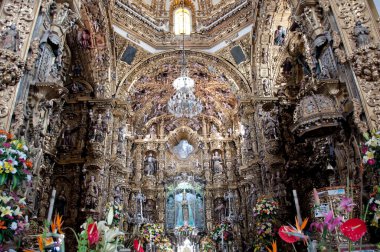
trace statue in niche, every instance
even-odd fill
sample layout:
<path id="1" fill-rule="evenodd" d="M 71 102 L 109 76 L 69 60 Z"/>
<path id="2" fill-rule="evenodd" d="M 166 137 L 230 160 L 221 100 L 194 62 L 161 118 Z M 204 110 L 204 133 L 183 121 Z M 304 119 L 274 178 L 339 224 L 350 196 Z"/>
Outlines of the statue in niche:
<path id="1" fill-rule="evenodd" d="M 284 45 L 286 33 L 286 31 L 283 26 L 278 26 L 277 30 L 275 32 L 274 44 L 278 46 L 280 46 Z"/>
<path id="2" fill-rule="evenodd" d="M 119 127 L 118 132 L 118 140 L 117 149 L 117 153 L 120 154 L 124 152 L 124 144 L 126 135 L 126 131 L 125 127 Z"/>
<path id="3" fill-rule="evenodd" d="M 269 111 L 265 116 L 264 119 L 264 123 L 265 127 L 264 134 L 267 139 L 278 139 L 277 130 L 277 120 L 273 117 Z"/>
<path id="4" fill-rule="evenodd" d="M 122 197 L 122 193 L 120 187 L 118 186 L 116 186 L 114 193 L 114 204 L 117 205 L 121 205 L 122 200 L 123 201 Z"/>
<path id="5" fill-rule="evenodd" d="M 145 165 L 144 170 L 145 174 L 149 176 L 154 175 L 156 168 L 156 160 L 152 153 L 150 153 L 145 159 L 144 164 L 145 162 Z"/>
<path id="6" fill-rule="evenodd" d="M 222 222 L 225 216 L 225 206 L 222 198 L 218 198 L 217 200 L 216 198 L 215 205 L 216 206 L 214 210 L 214 211 L 218 222 Z"/>
<path id="7" fill-rule="evenodd" d="M 367 27 L 363 26 L 361 21 L 357 21 L 355 26 L 354 29 L 354 35 L 356 39 L 356 43 L 359 48 L 363 47 L 369 44 L 370 42 L 369 30 Z"/>
<path id="8" fill-rule="evenodd" d="M 79 128 L 78 127 L 72 128 L 71 125 L 67 125 L 62 135 L 62 146 L 65 148 L 69 148 L 74 147 L 75 143 L 75 140 L 74 140 L 76 137 L 75 131 Z"/>
<path id="9" fill-rule="evenodd" d="M 262 78 L 263 91 L 264 89 L 264 95 L 270 95 L 270 84 L 268 79 L 264 78 L 263 80 Z"/>
<path id="10" fill-rule="evenodd" d="M 98 185 L 96 181 L 95 180 L 95 176 L 91 176 L 91 180 L 86 189 L 86 200 L 85 198 L 86 209 L 95 210 L 98 205 L 98 200 L 99 194 Z"/>
<path id="11" fill-rule="evenodd" d="M 223 171 L 222 157 L 220 155 L 218 151 L 215 151 L 213 157 L 212 155 L 212 160 L 214 173 L 222 173 Z"/>
<path id="12" fill-rule="evenodd" d="M 181 158 L 185 159 L 193 152 L 194 148 L 187 140 L 181 140 L 178 145 L 177 145 L 173 148 L 173 152 L 179 156 Z"/>
<path id="13" fill-rule="evenodd" d="M 256 186 L 253 183 L 251 186 L 250 192 L 248 197 L 248 201 L 249 207 L 253 207 L 256 203 L 257 199 L 257 194 L 258 194 Z"/>
<path id="14" fill-rule="evenodd" d="M 189 209 L 187 197 L 187 194 L 185 190 L 183 190 L 182 197 L 182 201 L 181 203 L 182 207 L 182 211 L 183 215 L 184 226 L 187 226 L 189 223 Z"/>
<path id="15" fill-rule="evenodd" d="M 62 189 L 59 194 L 55 202 L 55 206 L 56 212 L 57 213 L 62 216 L 65 215 L 66 209 L 66 204 L 67 202 L 64 189 Z"/>
<path id="16" fill-rule="evenodd" d="M 17 29 L 15 24 L 13 22 L 10 27 L 1 34 L 1 42 L 0 47 L 4 48 L 2 49 L 10 50 L 14 52 L 16 52 L 19 50 L 20 40 L 19 32 Z"/>

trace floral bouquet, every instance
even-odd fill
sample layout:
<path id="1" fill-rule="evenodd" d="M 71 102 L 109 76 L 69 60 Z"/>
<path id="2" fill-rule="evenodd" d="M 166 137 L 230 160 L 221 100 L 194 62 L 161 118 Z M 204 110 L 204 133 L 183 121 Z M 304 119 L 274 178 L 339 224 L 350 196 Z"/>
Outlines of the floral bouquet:
<path id="1" fill-rule="evenodd" d="M 160 239 L 163 234 L 164 233 L 162 228 L 158 225 L 157 224 L 147 223 L 142 226 L 141 234 L 145 241 L 149 243 L 150 242 L 159 243 Z"/>
<path id="2" fill-rule="evenodd" d="M 366 218 L 367 222 L 369 225 L 369 231 L 371 232 L 372 242 L 374 243 L 378 243 L 379 246 L 380 244 L 380 186 L 378 186 L 380 185 L 374 186 L 373 191 L 370 196 L 372 196 L 371 197 L 368 203 L 366 213 Z"/>
<path id="3" fill-rule="evenodd" d="M 121 219 L 124 215 L 123 211 L 122 213 L 123 207 L 121 205 L 112 203 L 108 203 L 106 206 L 107 212 L 113 216 L 112 220 L 112 224 L 110 225 L 117 226 L 118 226 Z"/>
<path id="4" fill-rule="evenodd" d="M 90 218 L 80 227 L 84 230 L 76 236 L 78 243 L 78 252 L 85 252 L 89 251 L 96 252 L 113 252 L 118 250 L 116 249 L 120 246 L 125 234 L 115 227 L 109 227 L 106 221 L 100 221 L 96 222 Z"/>
<path id="5" fill-rule="evenodd" d="M 181 234 L 183 236 L 188 236 L 192 234 L 195 229 L 195 228 L 191 226 L 186 225 L 184 226 L 176 227 L 175 230 L 175 232 Z"/>
<path id="6" fill-rule="evenodd" d="M 12 193 L 8 193 L 0 190 L 0 214 L 1 212 L 0 219 L 0 245 L 6 240 L 13 239 L 14 236 L 21 234 L 25 230 L 28 225 L 24 217 L 24 213 L 23 211 L 26 207 L 25 198 L 19 198 L 16 194 Z"/>
<path id="7" fill-rule="evenodd" d="M 366 141 L 361 147 L 361 149 L 363 156 L 363 161 L 362 159 L 363 164 L 377 168 L 380 168 L 379 160 L 380 156 L 380 131 L 372 131 L 369 133 L 367 133 L 363 135 Z"/>
<path id="8" fill-rule="evenodd" d="M 39 245 L 39 249 L 41 252 L 46 251 L 58 251 L 65 252 L 64 239 L 64 234 L 62 230 L 63 221 L 62 220 L 62 216 L 56 215 L 49 228 L 49 225 L 45 225 L 43 234 L 39 235 L 37 239 Z"/>
<path id="9" fill-rule="evenodd" d="M 31 169 L 33 165 L 27 154 L 28 148 L 22 141 L 14 139 L 12 135 L 4 130 L 0 130 L 0 186 L 8 183 L 11 184 L 11 189 L 15 189 L 22 181 L 26 179 L 29 181 L 31 180 Z"/>
<path id="10" fill-rule="evenodd" d="M 173 250 L 172 245 L 168 237 L 164 236 L 161 236 L 160 240 L 156 243 L 156 247 L 161 251 L 172 252 Z"/>
<path id="11" fill-rule="evenodd" d="M 212 238 L 210 236 L 206 236 L 202 238 L 200 242 L 201 244 L 201 251 L 204 252 L 212 252 L 216 250 L 216 245 Z"/>
<path id="12" fill-rule="evenodd" d="M 254 208 L 253 209 L 253 213 L 254 217 L 259 217 L 257 216 L 264 217 L 269 217 L 277 214 L 279 203 L 272 198 L 263 197 L 258 200 Z"/>
<path id="13" fill-rule="evenodd" d="M 255 239 L 254 246 L 256 250 L 262 249 L 269 245 L 276 235 L 276 217 L 278 212 L 279 206 L 278 202 L 271 197 L 264 197 L 259 198 L 253 210 L 253 215 L 256 221 L 255 228 Z"/>
<path id="14" fill-rule="evenodd" d="M 228 222 L 222 222 L 215 227 L 211 233 L 211 236 L 214 241 L 221 241 L 222 239 L 227 242 L 233 240 L 233 234 L 231 224 Z"/>

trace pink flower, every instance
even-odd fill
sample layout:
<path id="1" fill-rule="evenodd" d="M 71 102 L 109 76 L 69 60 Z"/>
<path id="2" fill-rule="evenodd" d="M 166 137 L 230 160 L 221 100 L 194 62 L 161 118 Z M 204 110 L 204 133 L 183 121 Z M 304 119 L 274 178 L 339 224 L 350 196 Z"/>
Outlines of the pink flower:
<path id="1" fill-rule="evenodd" d="M 376 163 L 375 159 L 370 159 L 366 162 L 370 165 L 374 165 Z"/>
<path id="2" fill-rule="evenodd" d="M 368 146 L 362 146 L 362 150 L 361 148 L 362 154 L 365 154 L 368 150 Z"/>
<path id="3" fill-rule="evenodd" d="M 324 223 L 329 231 L 331 232 L 335 230 L 335 228 L 341 224 L 342 218 L 341 216 L 335 217 L 334 219 L 334 215 L 333 211 L 330 211 L 325 217 Z"/>
<path id="4" fill-rule="evenodd" d="M 7 142 L 3 143 L 3 146 L 6 148 L 10 148 L 11 146 L 11 144 Z"/>
<path id="5" fill-rule="evenodd" d="M 341 201 L 339 207 L 339 209 L 348 212 L 346 213 L 352 212 L 353 209 L 356 204 L 353 203 L 353 199 L 348 197 L 344 197 Z"/>

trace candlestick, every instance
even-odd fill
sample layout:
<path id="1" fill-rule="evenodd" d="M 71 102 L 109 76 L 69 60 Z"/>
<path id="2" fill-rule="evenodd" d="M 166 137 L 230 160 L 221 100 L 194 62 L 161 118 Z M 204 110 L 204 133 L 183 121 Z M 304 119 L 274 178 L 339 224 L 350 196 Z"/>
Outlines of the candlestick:
<path id="1" fill-rule="evenodd" d="M 53 188 L 50 200 L 50 202 L 48 214 L 47 220 L 49 224 L 51 222 L 54 206 L 55 199 L 56 195 L 56 190 L 57 189 Z"/>

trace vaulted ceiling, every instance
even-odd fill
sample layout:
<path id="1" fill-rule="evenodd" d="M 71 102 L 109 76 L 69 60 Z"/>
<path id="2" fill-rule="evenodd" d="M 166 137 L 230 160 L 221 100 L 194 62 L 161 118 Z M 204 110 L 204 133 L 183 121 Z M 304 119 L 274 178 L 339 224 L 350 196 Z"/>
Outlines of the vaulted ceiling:
<path id="1" fill-rule="evenodd" d="M 173 11 L 182 5 L 182 0 L 114 0 L 112 3 L 112 24 L 115 31 L 120 35 L 131 41 L 137 43 L 148 51 L 153 53 L 175 47 L 178 47 L 178 39 L 173 32 Z M 186 47 L 214 51 L 218 45 L 226 40 L 233 40 L 239 37 L 243 36 L 251 31 L 255 11 L 252 0 L 184 0 L 184 6 L 191 11 L 192 21 L 192 32 L 190 38 L 186 38 Z"/>

